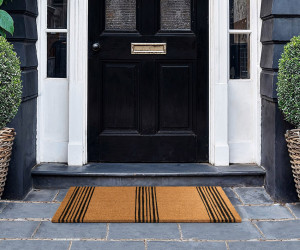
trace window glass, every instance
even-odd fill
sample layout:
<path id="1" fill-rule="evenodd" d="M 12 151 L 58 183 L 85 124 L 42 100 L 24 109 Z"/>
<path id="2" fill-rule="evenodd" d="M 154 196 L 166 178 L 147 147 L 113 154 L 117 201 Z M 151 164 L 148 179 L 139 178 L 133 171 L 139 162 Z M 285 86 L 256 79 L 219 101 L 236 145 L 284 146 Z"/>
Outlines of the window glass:
<path id="1" fill-rule="evenodd" d="M 65 33 L 48 33 L 47 36 L 47 77 L 58 78 L 66 78 L 67 74 L 67 34 Z"/>
<path id="2" fill-rule="evenodd" d="M 136 29 L 136 0 L 106 0 L 106 11 L 105 26 L 106 30 L 114 30 L 135 31 Z"/>
<path id="3" fill-rule="evenodd" d="M 250 35 L 248 34 L 231 34 L 230 37 L 230 79 L 250 79 Z"/>
<path id="4" fill-rule="evenodd" d="M 232 29 L 245 30 L 250 29 L 250 19 L 249 21 L 250 15 L 250 0 L 230 0 L 230 29 Z"/>
<path id="5" fill-rule="evenodd" d="M 161 14 L 161 30 L 190 30 L 191 28 L 191 0 L 161 0 L 161 6 L 160 4 Z"/>
<path id="6" fill-rule="evenodd" d="M 51 29 L 62 29 L 60 28 L 66 29 L 67 27 L 67 0 L 47 0 L 47 12 L 48 10 L 47 17 L 47 27 Z"/>

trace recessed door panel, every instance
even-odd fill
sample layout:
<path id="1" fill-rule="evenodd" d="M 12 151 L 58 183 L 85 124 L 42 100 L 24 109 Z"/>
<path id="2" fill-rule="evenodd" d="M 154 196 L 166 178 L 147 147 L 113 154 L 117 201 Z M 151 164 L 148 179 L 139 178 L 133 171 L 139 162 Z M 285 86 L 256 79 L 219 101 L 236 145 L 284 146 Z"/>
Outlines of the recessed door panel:
<path id="1" fill-rule="evenodd" d="M 138 130 L 138 69 L 138 65 L 127 63 L 105 63 L 103 66 L 103 90 L 102 94 L 103 106 L 103 131 L 106 132 L 117 132 L 121 130 L 125 132 L 124 130 Z"/>
<path id="2" fill-rule="evenodd" d="M 192 91 L 193 75 L 192 63 L 174 63 L 172 64 L 159 64 L 159 109 L 160 131 L 165 131 L 163 130 L 172 131 L 191 131 L 192 105 Z"/>

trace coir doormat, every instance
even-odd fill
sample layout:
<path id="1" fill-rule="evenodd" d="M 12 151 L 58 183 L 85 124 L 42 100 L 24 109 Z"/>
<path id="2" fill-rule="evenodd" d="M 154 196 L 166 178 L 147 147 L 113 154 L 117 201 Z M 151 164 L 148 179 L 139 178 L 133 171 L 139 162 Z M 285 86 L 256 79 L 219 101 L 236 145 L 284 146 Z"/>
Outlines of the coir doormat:
<path id="1" fill-rule="evenodd" d="M 210 222 L 214 223 L 221 222 L 241 222 L 241 218 L 231 203 L 221 187 L 71 187 L 68 192 L 53 218 L 51 222 L 60 223 L 74 223 L 91 222 L 112 223 L 116 222 L 137 223 L 159 223 Z"/>

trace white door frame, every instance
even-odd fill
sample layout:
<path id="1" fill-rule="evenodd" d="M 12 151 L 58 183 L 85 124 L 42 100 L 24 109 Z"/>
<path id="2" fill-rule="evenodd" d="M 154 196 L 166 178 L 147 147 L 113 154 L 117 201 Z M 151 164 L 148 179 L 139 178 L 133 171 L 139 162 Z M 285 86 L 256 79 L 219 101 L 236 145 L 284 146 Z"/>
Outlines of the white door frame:
<path id="1" fill-rule="evenodd" d="M 209 77 L 209 162 L 215 165 L 221 165 L 225 166 L 229 165 L 230 159 L 229 132 L 229 99 L 228 95 L 229 71 L 229 9 L 227 0 L 209 0 Z M 68 65 L 68 128 L 67 157 L 66 157 L 68 165 L 81 166 L 87 163 L 87 100 L 88 96 L 87 92 L 88 80 L 88 0 L 69 0 L 69 25 L 68 30 L 69 34 Z M 38 112 L 38 143 L 37 148 L 39 157 L 39 150 L 43 147 L 41 142 L 43 137 L 43 126 L 42 111 Z M 40 58 L 40 63 L 44 61 L 45 38 L 38 40 L 38 47 Z M 259 68 L 258 61 L 254 61 L 252 69 L 252 80 L 257 81 Z M 259 131 L 260 125 L 260 116 L 257 115 L 256 120 L 258 133 L 254 139 L 257 140 L 256 151 L 260 151 Z M 258 5 L 254 9 L 251 7 L 252 17 L 256 16 L 256 22 L 258 22 L 253 29 L 259 28 Z M 38 18 L 39 33 L 44 37 L 44 27 L 40 22 L 46 18 L 42 16 Z M 40 15 L 46 15 L 45 7 L 40 7 Z M 39 103 L 43 104 L 43 93 L 40 92 Z M 43 84 L 44 79 L 40 74 L 39 85 Z M 257 153 L 257 157 L 255 161 L 259 164 L 260 153 Z M 36 160 L 43 163 L 43 157 L 39 158 Z M 257 4 L 261 3 L 260 0 L 256 0 Z M 261 107 L 256 106 L 257 112 Z M 257 101 L 259 98 L 259 93 L 257 93 Z M 39 110 L 43 109 L 42 104 Z M 42 3 L 47 1 L 41 0 Z M 41 73 L 43 75 L 45 70 Z"/>
<path id="2" fill-rule="evenodd" d="M 227 1 L 210 0 L 209 8 L 210 20 L 210 82 L 209 129 L 210 133 L 209 138 L 209 156 L 211 164 L 220 165 L 229 165 L 228 126 L 228 72 L 227 68 L 220 65 L 228 65 L 228 43 L 224 43 L 224 37 L 228 37 L 228 22 L 223 22 L 228 19 L 229 13 Z M 72 0 L 70 3 L 70 50 L 69 113 L 69 129 L 68 162 L 69 165 L 81 165 L 87 163 L 87 89 L 88 81 L 87 77 L 88 73 L 87 63 L 88 41 L 88 0 Z"/>

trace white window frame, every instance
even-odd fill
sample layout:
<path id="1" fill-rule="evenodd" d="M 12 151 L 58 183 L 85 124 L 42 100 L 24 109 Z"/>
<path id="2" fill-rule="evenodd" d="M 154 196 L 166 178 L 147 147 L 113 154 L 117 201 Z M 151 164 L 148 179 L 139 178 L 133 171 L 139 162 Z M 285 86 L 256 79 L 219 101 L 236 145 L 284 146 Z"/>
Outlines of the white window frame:
<path id="1" fill-rule="evenodd" d="M 46 37 L 45 20 L 47 16 L 47 0 L 39 0 L 39 6 L 38 28 L 39 36 L 38 44 L 39 68 L 39 87 L 38 110 L 38 129 L 37 148 L 38 162 L 66 162 L 70 165 L 80 166 L 87 163 L 87 123 L 88 49 L 88 0 L 69 0 L 69 7 L 68 38 L 68 79 L 45 79 L 46 67 Z M 230 161 L 230 149 L 229 132 L 230 120 L 229 87 L 231 83 L 229 79 L 229 0 L 209 0 L 209 23 L 210 27 L 209 42 L 209 119 L 209 162 L 215 165 L 229 165 Z M 57 84 L 61 83 L 68 92 L 64 94 L 67 100 L 66 115 L 62 126 L 67 126 L 67 140 L 61 140 L 56 143 L 60 145 L 56 151 L 54 146 L 49 149 L 55 151 L 45 153 L 48 149 L 47 143 L 45 143 L 45 116 L 49 115 L 44 113 L 48 104 L 44 99 L 48 94 L 45 90 L 45 84 L 48 81 Z M 252 35 L 256 29 L 255 35 L 255 41 L 251 41 L 251 47 L 252 51 L 257 51 L 255 56 L 251 61 L 251 81 L 254 86 L 255 96 L 253 111 L 255 123 L 256 123 L 255 134 L 253 138 L 253 146 L 256 153 L 253 157 L 253 162 L 260 164 L 260 112 L 259 77 L 260 68 L 259 65 L 260 45 L 259 41 L 261 22 L 259 15 L 260 0 L 250 0 L 255 3 L 251 7 L 251 20 Z M 60 158 L 55 158 L 58 150 L 63 151 L 64 155 Z M 223 66 L 228 64 L 228 68 Z"/>

